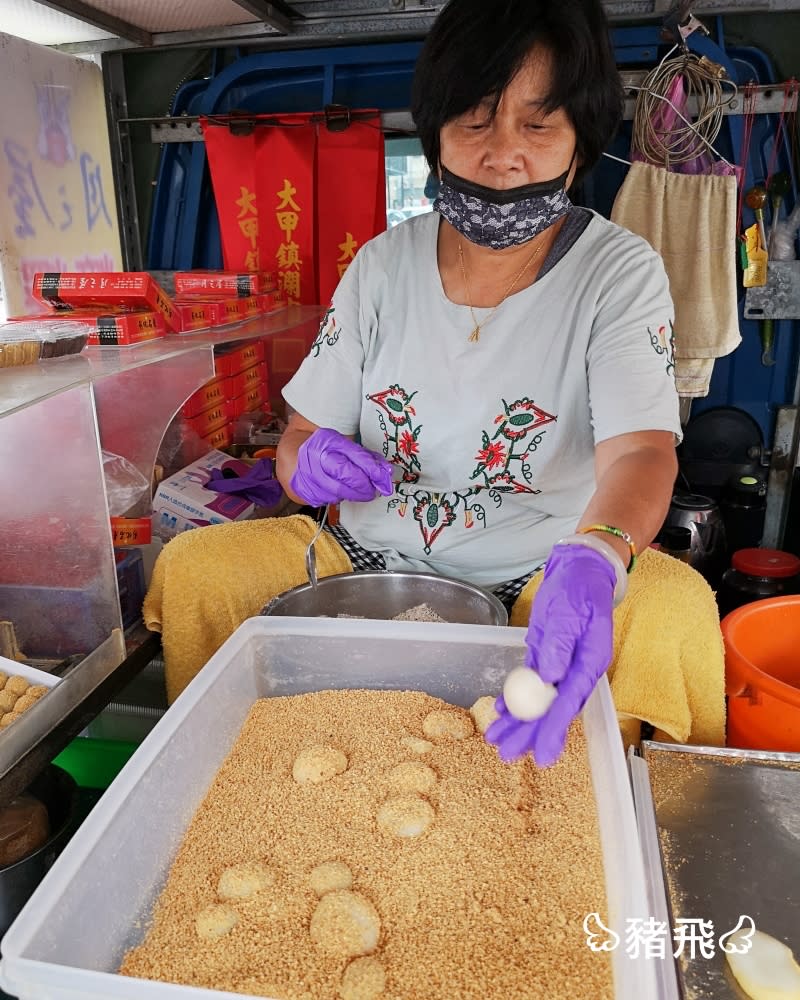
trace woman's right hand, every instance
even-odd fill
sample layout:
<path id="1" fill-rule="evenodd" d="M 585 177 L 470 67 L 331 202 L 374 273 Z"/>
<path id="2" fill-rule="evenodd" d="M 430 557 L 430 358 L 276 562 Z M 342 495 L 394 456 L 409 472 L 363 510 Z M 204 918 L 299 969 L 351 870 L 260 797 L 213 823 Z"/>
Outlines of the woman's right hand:
<path id="1" fill-rule="evenodd" d="M 367 502 L 379 495 L 389 496 L 393 492 L 392 465 L 382 456 L 361 446 L 332 428 L 318 428 L 300 446 L 297 453 L 297 464 L 290 482 L 291 491 L 313 507 L 341 501 Z"/>

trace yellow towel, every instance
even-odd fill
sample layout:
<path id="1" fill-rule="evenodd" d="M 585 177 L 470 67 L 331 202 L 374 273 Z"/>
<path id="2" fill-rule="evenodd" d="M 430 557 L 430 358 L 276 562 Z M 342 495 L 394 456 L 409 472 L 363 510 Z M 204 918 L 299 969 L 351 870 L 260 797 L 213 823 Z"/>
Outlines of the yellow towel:
<path id="1" fill-rule="evenodd" d="M 317 525 L 307 516 L 295 516 L 236 522 L 197 529 L 180 534 L 166 545 L 157 559 L 143 607 L 145 627 L 162 634 L 168 702 L 172 702 L 219 647 L 244 620 L 257 614 L 272 597 L 307 581 L 304 554 Z M 315 546 L 318 577 L 353 571 L 350 560 L 334 538 L 323 531 Z"/>
<path id="2" fill-rule="evenodd" d="M 645 238 L 662 257 L 668 278 L 675 311 L 675 378 L 679 394 L 689 399 L 708 395 L 714 359 L 731 353 L 742 340 L 739 330 L 735 249 L 737 188 L 735 176 L 679 174 L 651 164 L 636 162 L 630 168 L 614 202 L 611 220 Z"/>
<path id="3" fill-rule="evenodd" d="M 614 613 L 614 657 L 607 673 L 625 744 L 638 741 L 642 720 L 655 726 L 657 739 L 722 747 L 725 740 L 724 648 L 714 594 L 703 577 L 683 562 L 647 548 L 630 578 L 628 595 Z M 542 574 L 538 574 L 525 587 L 512 609 L 510 625 L 526 626 Z"/>

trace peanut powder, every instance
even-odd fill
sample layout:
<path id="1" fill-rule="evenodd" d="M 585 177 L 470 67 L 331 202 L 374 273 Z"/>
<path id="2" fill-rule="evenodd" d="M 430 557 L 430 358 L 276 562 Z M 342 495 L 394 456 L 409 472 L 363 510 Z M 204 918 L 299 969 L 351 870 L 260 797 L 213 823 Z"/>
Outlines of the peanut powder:
<path id="1" fill-rule="evenodd" d="M 143 943 L 127 954 L 120 970 L 125 975 L 286 1000 L 532 1000 L 612 1000 L 610 955 L 590 952 L 581 924 L 589 912 L 606 912 L 602 858 L 583 730 L 575 723 L 565 755 L 556 767 L 538 771 L 530 760 L 504 765 L 473 725 L 469 712 L 418 692 L 332 691 L 256 701 L 185 835 Z M 292 774 L 298 758 L 317 747 L 333 748 L 346 758 L 346 768 L 318 782 L 298 782 Z M 230 884 L 248 889 L 220 898 L 218 887 Z"/>

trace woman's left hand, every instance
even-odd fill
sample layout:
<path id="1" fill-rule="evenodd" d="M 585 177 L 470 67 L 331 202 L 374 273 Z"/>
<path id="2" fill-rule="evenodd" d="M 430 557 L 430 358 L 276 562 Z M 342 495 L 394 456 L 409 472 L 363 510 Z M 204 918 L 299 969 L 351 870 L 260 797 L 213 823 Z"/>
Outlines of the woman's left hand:
<path id="1" fill-rule="evenodd" d="M 538 766 L 550 766 L 557 761 L 564 749 L 569 728 L 610 663 L 613 651 L 613 613 L 616 576 L 613 566 L 604 556 L 590 548 L 577 545 L 556 545 L 547 561 L 543 580 L 534 600 L 526 640 L 527 646 L 526 665 L 537 672 L 542 680 L 557 687 L 557 696 L 544 716 L 534 721 L 524 722 L 509 713 L 502 695 L 495 702 L 499 717 L 486 731 L 486 740 L 498 746 L 501 759 L 510 762 L 531 751 Z"/>

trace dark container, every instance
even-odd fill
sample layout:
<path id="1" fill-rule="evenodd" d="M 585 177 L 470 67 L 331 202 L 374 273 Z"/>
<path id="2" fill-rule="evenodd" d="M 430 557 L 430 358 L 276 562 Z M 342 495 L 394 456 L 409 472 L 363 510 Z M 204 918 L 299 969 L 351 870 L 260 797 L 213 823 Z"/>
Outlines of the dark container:
<path id="1" fill-rule="evenodd" d="M 762 539 L 766 508 L 767 484 L 763 477 L 753 474 L 734 476 L 727 484 L 720 503 L 721 511 L 725 526 L 727 548 L 730 554 L 742 549 L 759 547 Z"/>
<path id="2" fill-rule="evenodd" d="M 49 815 L 50 833 L 47 841 L 40 847 L 19 861 L 0 869 L 0 936 L 5 933 L 68 841 L 77 826 L 77 786 L 74 780 L 66 771 L 54 765 L 50 765 L 24 790 L 45 805 Z"/>
<path id="3" fill-rule="evenodd" d="M 780 550 L 764 548 L 746 548 L 733 553 L 731 567 L 724 573 L 717 596 L 721 618 L 740 606 L 758 600 L 800 593 L 800 558 Z"/>

